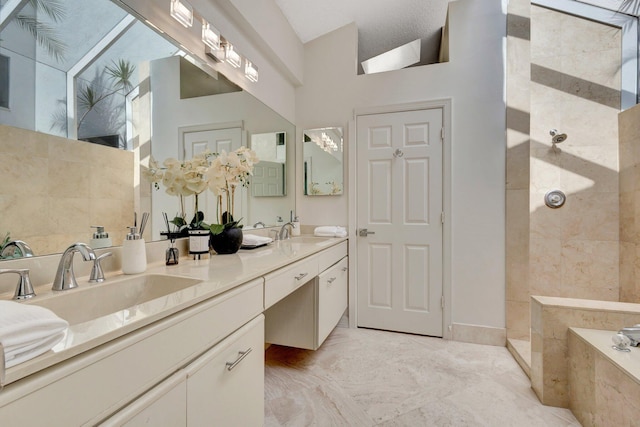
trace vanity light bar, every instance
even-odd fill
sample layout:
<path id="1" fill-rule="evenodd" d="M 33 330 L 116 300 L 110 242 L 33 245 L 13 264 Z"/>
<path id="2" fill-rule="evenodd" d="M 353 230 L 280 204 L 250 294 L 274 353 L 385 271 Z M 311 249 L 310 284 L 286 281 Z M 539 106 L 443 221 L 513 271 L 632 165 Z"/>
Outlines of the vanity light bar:
<path id="1" fill-rule="evenodd" d="M 235 68 L 239 68 L 240 67 L 242 63 L 242 59 L 240 55 L 235 51 L 233 46 L 230 42 L 225 45 L 225 52 L 226 62 L 227 62 Z"/>
<path id="2" fill-rule="evenodd" d="M 258 81 L 258 68 L 254 65 L 247 59 L 245 59 L 245 77 L 249 80 L 254 83 Z"/>
<path id="3" fill-rule="evenodd" d="M 171 0 L 170 12 L 171 16 L 187 28 L 191 27 L 193 23 L 193 8 L 189 3 L 184 0 Z"/>
<path id="4" fill-rule="evenodd" d="M 205 20 L 203 18 L 202 23 L 202 41 L 213 50 L 220 50 L 220 33 Z"/>
<path id="5" fill-rule="evenodd" d="M 222 37 L 219 31 L 199 14 L 197 19 L 201 19 L 202 27 L 201 37 L 202 41 L 205 45 L 205 54 L 211 58 L 218 62 L 226 62 L 235 68 L 240 68 L 244 62 L 244 76 L 251 82 L 257 82 L 259 77 L 258 68 L 252 62 L 235 51 L 234 46 Z M 193 7 L 185 0 L 170 0 L 170 15 L 188 29 L 193 25 L 194 13 Z"/>

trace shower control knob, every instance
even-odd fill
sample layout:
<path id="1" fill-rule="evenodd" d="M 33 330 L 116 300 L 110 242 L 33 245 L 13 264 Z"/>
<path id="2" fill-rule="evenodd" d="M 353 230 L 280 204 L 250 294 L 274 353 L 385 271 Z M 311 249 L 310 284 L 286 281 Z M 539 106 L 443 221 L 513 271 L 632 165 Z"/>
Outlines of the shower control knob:
<path id="1" fill-rule="evenodd" d="M 563 206 L 566 200 L 566 195 L 562 191 L 558 190 L 551 190 L 545 194 L 545 204 L 549 207 L 555 209 L 559 208 Z"/>

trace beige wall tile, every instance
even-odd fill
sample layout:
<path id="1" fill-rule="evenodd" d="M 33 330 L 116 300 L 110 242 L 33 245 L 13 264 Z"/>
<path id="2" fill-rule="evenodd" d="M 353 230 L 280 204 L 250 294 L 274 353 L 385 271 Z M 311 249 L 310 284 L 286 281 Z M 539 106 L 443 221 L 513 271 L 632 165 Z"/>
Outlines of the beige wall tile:
<path id="1" fill-rule="evenodd" d="M 595 421 L 593 412 L 596 406 L 595 391 L 595 373 L 594 350 L 585 343 L 573 333 L 570 333 L 568 337 L 569 371 L 569 407 L 573 413 L 583 426 L 594 426 Z"/>
<path id="2" fill-rule="evenodd" d="M 506 304 L 506 321 L 509 326 L 507 329 L 507 337 L 513 339 L 523 339 L 528 340 L 530 336 L 530 313 L 529 302 L 507 301 Z"/>
<path id="3" fill-rule="evenodd" d="M 92 234 L 91 225 L 104 225 L 116 244 L 120 244 L 126 233 L 126 226 L 132 223 L 134 204 L 133 173 L 133 153 L 93 144 L 56 137 L 0 125 L 0 149 L 4 160 L 0 166 L 0 173 L 7 173 L 20 179 L 10 180 L 10 188 L 4 189 L 0 182 L 0 208 L 3 214 L 0 220 L 0 234 L 11 232 L 11 238 L 25 240 L 33 249 L 35 254 L 59 253 L 72 243 L 78 241 L 88 242 Z M 25 168 L 21 159 L 28 158 L 33 166 Z M 29 215 L 29 221 L 24 221 L 25 213 Z"/>

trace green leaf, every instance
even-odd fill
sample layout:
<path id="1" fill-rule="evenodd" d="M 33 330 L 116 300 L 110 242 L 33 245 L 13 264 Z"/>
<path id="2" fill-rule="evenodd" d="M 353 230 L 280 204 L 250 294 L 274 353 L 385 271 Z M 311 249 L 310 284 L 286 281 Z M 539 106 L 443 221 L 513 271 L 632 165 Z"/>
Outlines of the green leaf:
<path id="1" fill-rule="evenodd" d="M 120 59 L 117 61 L 113 60 L 111 65 L 105 67 L 105 71 L 111 78 L 114 82 L 115 87 L 119 89 L 122 88 L 129 92 L 133 87 L 131 80 L 135 70 L 135 66 L 129 60 Z"/>
<path id="2" fill-rule="evenodd" d="M 216 235 L 220 234 L 225 229 L 225 225 L 219 224 L 213 224 L 211 225 L 210 226 L 210 230 L 211 234 Z"/>
<path id="3" fill-rule="evenodd" d="M 45 23 L 39 21 L 33 17 L 22 15 L 18 15 L 13 19 L 20 27 L 31 33 L 39 45 L 43 47 L 57 62 L 61 62 L 65 57 L 67 46 L 58 36 L 57 29 Z"/>
<path id="4" fill-rule="evenodd" d="M 44 12 L 49 18 L 55 22 L 59 22 L 63 20 L 66 16 L 66 11 L 63 1 L 49 0 L 30 0 L 30 3 L 36 10 Z"/>
<path id="5" fill-rule="evenodd" d="M 176 216 L 173 220 L 170 221 L 170 223 L 176 225 L 176 226 L 181 228 L 187 225 L 186 221 L 181 217 L 180 216 Z"/>

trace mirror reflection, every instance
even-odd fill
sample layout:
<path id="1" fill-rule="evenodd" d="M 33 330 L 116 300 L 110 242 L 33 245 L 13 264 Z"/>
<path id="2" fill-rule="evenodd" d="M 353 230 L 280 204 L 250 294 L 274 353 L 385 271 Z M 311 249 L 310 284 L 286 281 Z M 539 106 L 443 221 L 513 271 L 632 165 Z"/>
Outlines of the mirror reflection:
<path id="1" fill-rule="evenodd" d="M 116 245 L 121 244 L 128 225 L 132 225 L 134 213 L 152 212 L 146 240 L 156 240 L 164 230 L 162 212 L 175 213 L 178 209 L 175 198 L 168 201 L 139 175 L 139 165 L 148 163 L 149 156 L 185 158 L 185 141 L 201 132 L 232 127 L 240 130 L 239 143 L 249 147 L 248 135 L 270 133 L 296 135 L 294 126 L 258 100 L 206 65 L 206 59 L 190 57 L 173 41 L 159 34 L 110 0 L 49 0 L 45 2 L 28 1 L 2 2 L 3 16 L 11 17 L 0 23 L 0 151 L 4 161 L 0 186 L 0 237 L 28 242 L 35 255 L 58 253 L 75 241 L 89 241 L 94 231 L 90 226 L 102 226 Z M 245 225 L 261 221 L 268 225 L 275 223 L 277 216 L 285 216 L 294 206 L 293 191 L 286 191 L 286 185 L 294 179 L 283 176 L 282 197 L 269 198 L 245 196 L 243 211 Z M 294 159 L 293 148 L 284 144 L 284 159 Z M 283 169 L 283 175 L 295 174 L 293 167 Z M 182 113 L 184 106 L 198 114 Z M 171 98 L 176 102 L 159 102 Z"/>
<path id="2" fill-rule="evenodd" d="M 343 191 L 343 127 L 327 127 L 315 129 L 303 130 L 303 166 L 304 194 L 309 196 L 332 195 L 341 195 Z"/>
<path id="3" fill-rule="evenodd" d="M 251 137 L 251 147 L 256 154 L 260 161 L 254 169 L 251 182 L 252 196 L 257 197 L 282 196 L 286 195 L 285 188 L 286 144 L 286 132 L 270 132 L 272 133 L 253 134 Z"/>

